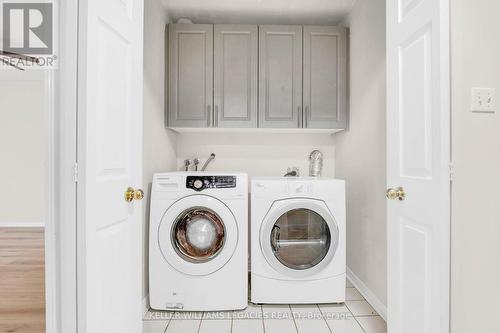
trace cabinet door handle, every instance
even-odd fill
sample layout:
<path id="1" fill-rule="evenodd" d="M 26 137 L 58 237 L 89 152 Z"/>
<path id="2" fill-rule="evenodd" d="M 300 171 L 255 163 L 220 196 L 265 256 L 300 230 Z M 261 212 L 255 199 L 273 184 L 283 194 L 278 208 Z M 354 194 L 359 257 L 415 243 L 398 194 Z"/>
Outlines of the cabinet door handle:
<path id="1" fill-rule="evenodd" d="M 302 119 L 301 119 L 302 117 L 301 108 L 300 106 L 296 109 L 298 109 L 297 118 L 298 128 L 301 128 Z"/>
<path id="2" fill-rule="evenodd" d="M 211 106 L 209 105 L 207 105 L 207 127 L 211 127 Z"/>

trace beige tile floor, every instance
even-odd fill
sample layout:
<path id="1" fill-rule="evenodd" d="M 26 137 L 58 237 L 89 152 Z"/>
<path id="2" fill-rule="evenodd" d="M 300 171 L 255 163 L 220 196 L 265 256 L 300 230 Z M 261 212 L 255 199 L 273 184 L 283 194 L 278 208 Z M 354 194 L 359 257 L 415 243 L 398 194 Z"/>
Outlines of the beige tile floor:
<path id="1" fill-rule="evenodd" d="M 345 304 L 295 305 L 257 305 L 250 303 L 247 309 L 240 311 L 216 312 L 174 312 L 150 310 L 145 316 L 143 323 L 143 333 L 311 333 L 387 333 L 386 323 L 363 297 L 360 292 L 349 283 L 347 283 Z"/>

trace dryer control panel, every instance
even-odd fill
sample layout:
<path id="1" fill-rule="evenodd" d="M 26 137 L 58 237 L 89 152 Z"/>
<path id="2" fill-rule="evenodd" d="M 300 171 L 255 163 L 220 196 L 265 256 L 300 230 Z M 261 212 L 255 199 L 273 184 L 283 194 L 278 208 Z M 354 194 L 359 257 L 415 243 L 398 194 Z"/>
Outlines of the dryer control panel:
<path id="1" fill-rule="evenodd" d="M 205 189 L 215 189 L 236 188 L 236 176 L 188 176 L 186 179 L 186 188 L 192 189 L 196 191 L 201 191 Z"/>

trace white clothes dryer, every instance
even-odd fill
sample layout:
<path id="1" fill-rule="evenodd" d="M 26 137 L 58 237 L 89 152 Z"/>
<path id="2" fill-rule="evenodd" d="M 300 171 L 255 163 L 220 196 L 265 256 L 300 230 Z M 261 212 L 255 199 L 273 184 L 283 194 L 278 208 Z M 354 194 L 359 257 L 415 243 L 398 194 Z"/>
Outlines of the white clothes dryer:
<path id="1" fill-rule="evenodd" d="M 255 303 L 296 304 L 345 302 L 346 266 L 345 202 L 345 183 L 341 179 L 280 177 L 278 178 L 253 178 L 251 184 L 251 301 Z"/>
<path id="2" fill-rule="evenodd" d="M 153 309 L 162 310 L 191 311 L 213 311 L 242 309 L 247 306 L 248 294 L 248 275 L 247 271 L 248 253 L 248 184 L 247 175 L 234 173 L 181 172 L 155 174 L 152 185 L 150 212 L 149 273 L 150 304 Z"/>

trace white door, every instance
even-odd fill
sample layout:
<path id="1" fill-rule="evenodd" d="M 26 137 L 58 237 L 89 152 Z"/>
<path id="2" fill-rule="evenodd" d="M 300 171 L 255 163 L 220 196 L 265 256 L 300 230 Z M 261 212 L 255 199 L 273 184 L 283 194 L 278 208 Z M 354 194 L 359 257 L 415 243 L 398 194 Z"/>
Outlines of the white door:
<path id="1" fill-rule="evenodd" d="M 404 194 L 396 189 L 401 186 L 406 193 L 405 201 L 400 201 L 396 198 L 388 201 L 388 327 L 390 333 L 434 333 L 449 332 L 449 273 L 450 201 L 449 164 L 450 158 L 449 45 L 449 0 L 387 0 L 388 111 L 387 120 L 388 187 L 395 189 L 390 193 L 393 197 Z"/>
<path id="2" fill-rule="evenodd" d="M 78 115 L 79 122 L 78 155 L 80 174 L 78 186 L 78 312 L 79 332 L 98 333 L 136 333 L 142 331 L 141 318 L 142 303 L 141 296 L 141 239 L 142 235 L 141 216 L 142 209 L 140 200 L 125 201 L 124 193 L 129 186 L 135 188 L 141 187 L 142 145 L 142 102 L 143 0 L 88 0 L 79 2 Z"/>

